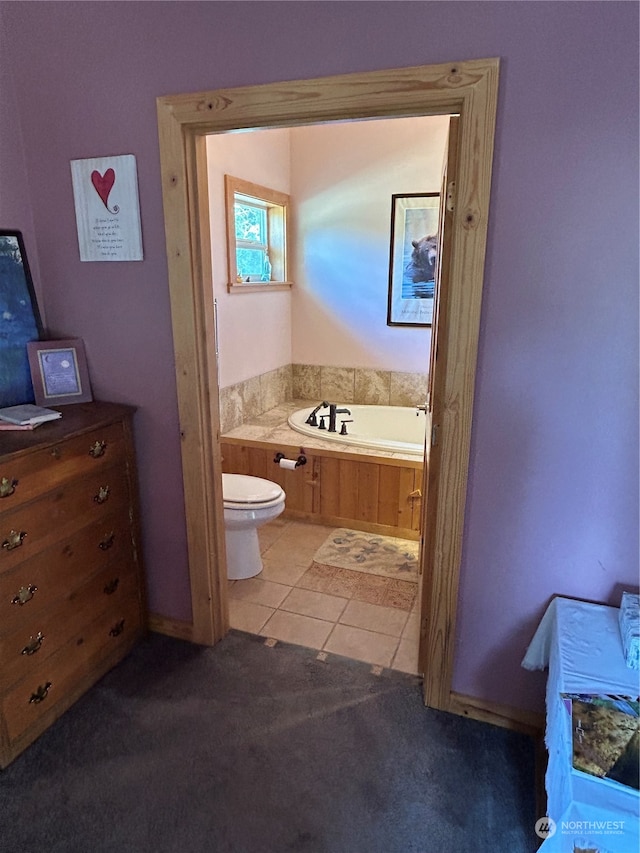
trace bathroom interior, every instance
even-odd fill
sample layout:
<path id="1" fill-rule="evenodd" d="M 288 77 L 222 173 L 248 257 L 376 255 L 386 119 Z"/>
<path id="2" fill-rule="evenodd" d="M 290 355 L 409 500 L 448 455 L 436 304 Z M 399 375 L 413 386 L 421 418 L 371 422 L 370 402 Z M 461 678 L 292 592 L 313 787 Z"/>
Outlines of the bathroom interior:
<path id="1" fill-rule="evenodd" d="M 292 412 L 326 403 L 402 407 L 423 419 L 416 407 L 425 403 L 431 329 L 427 326 L 387 325 L 392 195 L 439 193 L 449 116 L 342 122 L 212 135 L 206 138 L 213 277 L 218 347 L 218 372 L 223 472 L 264 478 L 285 490 L 284 511 L 256 530 L 263 569 L 254 577 L 228 580 L 230 627 L 265 637 L 266 642 L 286 641 L 316 649 L 321 659 L 336 654 L 413 674 L 418 672 L 419 610 L 418 542 L 420 522 L 423 452 L 401 448 L 383 450 L 355 446 L 292 430 L 287 421 Z M 225 214 L 225 174 L 290 195 L 290 288 L 229 288 Z"/>

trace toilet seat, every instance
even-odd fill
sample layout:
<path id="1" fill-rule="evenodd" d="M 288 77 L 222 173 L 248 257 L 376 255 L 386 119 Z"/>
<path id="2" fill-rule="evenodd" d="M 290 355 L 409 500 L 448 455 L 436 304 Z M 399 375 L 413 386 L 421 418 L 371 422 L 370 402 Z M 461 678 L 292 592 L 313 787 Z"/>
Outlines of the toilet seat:
<path id="1" fill-rule="evenodd" d="M 277 483 L 261 478 L 247 475 L 222 473 L 223 489 L 223 499 L 224 507 L 231 510 L 235 509 L 239 510 L 269 508 L 283 501 L 285 494 L 283 490 Z"/>

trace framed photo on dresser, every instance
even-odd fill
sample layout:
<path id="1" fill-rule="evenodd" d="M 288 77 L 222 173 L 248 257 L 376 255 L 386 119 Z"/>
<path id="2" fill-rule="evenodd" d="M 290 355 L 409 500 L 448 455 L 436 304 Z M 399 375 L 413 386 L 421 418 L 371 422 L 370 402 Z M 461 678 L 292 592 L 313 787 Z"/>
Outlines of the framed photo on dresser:
<path id="1" fill-rule="evenodd" d="M 93 401 L 84 346 L 82 339 L 65 339 L 67 340 L 35 341 L 27 344 L 28 356 L 36 404 L 42 406 L 60 405 Z"/>

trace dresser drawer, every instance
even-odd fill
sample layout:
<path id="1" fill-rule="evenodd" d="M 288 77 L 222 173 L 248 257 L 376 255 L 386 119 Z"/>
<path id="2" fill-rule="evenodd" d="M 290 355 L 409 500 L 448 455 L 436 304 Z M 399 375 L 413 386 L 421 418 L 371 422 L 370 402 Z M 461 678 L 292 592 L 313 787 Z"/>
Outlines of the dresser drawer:
<path id="1" fill-rule="evenodd" d="M 50 612 L 60 600 L 67 598 L 74 589 L 85 582 L 92 573 L 101 571 L 106 564 L 115 562 L 131 566 L 136 558 L 129 516 L 128 507 L 124 506 L 109 515 L 76 532 L 72 536 L 57 542 L 44 551 L 23 561 L 11 570 L 0 574 L 0 636 L 5 635 L 26 624 L 31 624 L 31 619 L 43 611 Z"/>
<path id="2" fill-rule="evenodd" d="M 106 468 L 123 459 L 125 455 L 125 440 L 122 423 L 114 423 L 87 433 L 29 453 L 0 459 L 0 512 L 12 509 L 76 477 Z"/>
<path id="3" fill-rule="evenodd" d="M 0 659 L 4 662 L 0 674 L 0 692 L 4 692 L 12 684 L 30 676 L 32 672 L 40 670 L 41 664 L 73 638 L 83 627 L 107 613 L 112 613 L 116 622 L 120 611 L 134 601 L 139 603 L 136 577 L 130 566 L 113 561 L 97 575 L 53 609 L 44 611 L 24 620 L 24 625 L 0 640 Z"/>
<path id="4" fill-rule="evenodd" d="M 79 682 L 90 677 L 93 668 L 98 669 L 101 661 L 118 653 L 119 648 L 125 651 L 141 633 L 140 609 L 137 601 L 127 600 L 118 610 L 111 610 L 87 626 L 63 647 L 33 670 L 29 677 L 14 685 L 7 693 L 2 701 L 2 708 L 10 741 L 15 740 L 55 709 L 56 702 L 66 702 L 68 693 L 74 690 Z"/>
<path id="5" fill-rule="evenodd" d="M 40 552 L 63 537 L 67 536 L 95 520 L 101 520 L 116 507 L 129 506 L 130 500 L 127 472 L 123 466 L 94 472 L 80 480 L 74 480 L 64 484 L 39 499 L 10 512 L 3 513 L 0 522 L 0 572 L 10 569 L 33 554 Z"/>

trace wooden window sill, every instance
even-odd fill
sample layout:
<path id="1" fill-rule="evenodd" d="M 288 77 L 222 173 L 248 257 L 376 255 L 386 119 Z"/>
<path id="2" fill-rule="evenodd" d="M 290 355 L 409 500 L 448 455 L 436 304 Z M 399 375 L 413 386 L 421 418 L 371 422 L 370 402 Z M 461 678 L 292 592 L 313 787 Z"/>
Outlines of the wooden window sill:
<path id="1" fill-rule="evenodd" d="M 257 283 L 235 284 L 228 284 L 227 289 L 229 293 L 251 293 L 273 291 L 290 290 L 292 286 L 292 282 Z"/>

